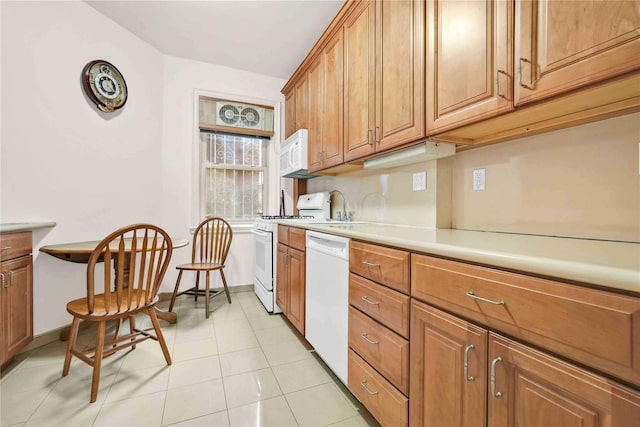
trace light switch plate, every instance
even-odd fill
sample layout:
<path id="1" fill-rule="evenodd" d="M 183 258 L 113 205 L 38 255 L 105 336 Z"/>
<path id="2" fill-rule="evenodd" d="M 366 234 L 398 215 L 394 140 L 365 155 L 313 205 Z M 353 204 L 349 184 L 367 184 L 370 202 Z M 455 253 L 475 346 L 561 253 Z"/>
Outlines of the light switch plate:
<path id="1" fill-rule="evenodd" d="M 426 171 L 422 171 L 424 172 L 417 172 L 413 174 L 413 191 L 425 190 L 426 188 Z"/>
<path id="2" fill-rule="evenodd" d="M 473 190 L 485 190 L 485 170 L 484 168 L 482 169 L 474 169 L 473 172 Z"/>

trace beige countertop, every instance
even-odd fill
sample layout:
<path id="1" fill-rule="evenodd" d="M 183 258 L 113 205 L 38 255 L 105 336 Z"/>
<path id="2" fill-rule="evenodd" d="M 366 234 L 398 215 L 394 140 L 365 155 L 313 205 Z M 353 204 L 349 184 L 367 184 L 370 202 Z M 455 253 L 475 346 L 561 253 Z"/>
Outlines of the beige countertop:
<path id="1" fill-rule="evenodd" d="M 56 223 L 52 221 L 34 221 L 30 222 L 8 223 L 0 223 L 0 233 L 27 231 L 44 228 L 51 228 L 56 226 Z"/>
<path id="2" fill-rule="evenodd" d="M 634 243 L 503 233 L 427 228 L 374 223 L 358 224 L 310 224 L 281 219 L 280 224 L 300 227 L 316 231 L 324 232 L 420 252 L 536 274 L 634 292 L 640 295 L 640 243 Z"/>

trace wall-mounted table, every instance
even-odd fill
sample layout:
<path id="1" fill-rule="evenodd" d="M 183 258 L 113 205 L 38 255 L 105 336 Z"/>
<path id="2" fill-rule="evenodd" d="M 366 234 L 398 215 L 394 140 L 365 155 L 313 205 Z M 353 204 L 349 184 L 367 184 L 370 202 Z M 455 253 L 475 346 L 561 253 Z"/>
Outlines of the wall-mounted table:
<path id="1" fill-rule="evenodd" d="M 96 247 L 100 243 L 100 240 L 94 241 L 74 242 L 42 246 L 39 250 L 64 261 L 87 264 L 91 254 Z M 157 317 L 171 323 L 176 323 L 177 319 L 177 315 L 172 312 L 168 312 L 160 310 L 156 307 Z M 188 245 L 191 240 L 185 239 L 172 239 L 172 246 L 174 249 L 183 247 Z M 61 334 L 61 339 L 65 339 L 64 330 Z"/>

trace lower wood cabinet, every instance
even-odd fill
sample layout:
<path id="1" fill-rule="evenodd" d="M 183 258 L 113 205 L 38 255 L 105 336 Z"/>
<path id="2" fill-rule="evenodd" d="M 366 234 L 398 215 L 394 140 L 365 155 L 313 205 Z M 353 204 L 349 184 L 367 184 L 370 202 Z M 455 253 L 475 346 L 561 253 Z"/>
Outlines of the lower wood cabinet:
<path id="1" fill-rule="evenodd" d="M 291 227 L 279 226 L 278 235 L 277 263 L 276 304 L 280 307 L 287 318 L 303 336 L 305 329 L 305 304 L 306 286 L 305 271 L 306 257 L 304 249 L 305 230 Z"/>
<path id="2" fill-rule="evenodd" d="M 32 293 L 33 279 L 31 231 L 27 232 L 4 234 L 0 235 L 0 277 L 1 281 L 0 290 L 0 365 L 4 366 L 24 347 L 33 340 L 33 312 Z"/>
<path id="3" fill-rule="evenodd" d="M 463 426 L 509 426 L 513 425 L 546 426 L 586 425 L 593 426 L 636 426 L 640 417 L 640 392 L 626 387 L 535 349 L 498 335 L 420 302 L 413 301 L 411 309 L 411 347 L 410 370 L 412 380 L 410 390 L 410 426 L 432 425 Z"/>

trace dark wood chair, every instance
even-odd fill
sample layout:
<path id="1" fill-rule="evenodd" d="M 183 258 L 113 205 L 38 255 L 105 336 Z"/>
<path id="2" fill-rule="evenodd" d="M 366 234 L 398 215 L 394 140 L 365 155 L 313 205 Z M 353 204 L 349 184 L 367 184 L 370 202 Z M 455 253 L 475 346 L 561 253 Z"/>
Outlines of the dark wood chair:
<path id="1" fill-rule="evenodd" d="M 171 358 L 156 315 L 155 306 L 158 299 L 157 295 L 172 254 L 172 243 L 170 237 L 164 230 L 150 224 L 135 224 L 118 229 L 101 241 L 90 255 L 87 267 L 87 296 L 67 303 L 67 310 L 73 318 L 63 369 L 63 377 L 68 374 L 72 356 L 76 357 L 93 367 L 90 402 L 95 402 L 97 398 L 101 365 L 103 358 L 125 348 L 134 347 L 138 343 L 150 338 L 158 341 L 168 365 L 171 365 Z M 98 328 L 95 347 L 87 350 L 76 346 L 80 320 L 97 323 Z M 153 325 L 153 332 L 136 328 L 134 316 L 138 313 L 146 313 L 150 318 Z M 113 336 L 106 337 L 106 321 L 117 320 L 116 331 Z M 118 337 L 123 318 L 129 320 L 129 333 Z M 104 261 L 104 268 L 96 269 L 96 265 Z"/>
<path id="2" fill-rule="evenodd" d="M 175 300 L 178 295 L 187 294 L 195 295 L 196 301 L 199 295 L 205 294 L 205 302 L 206 318 L 210 316 L 209 303 L 210 299 L 225 291 L 228 302 L 231 303 L 230 294 L 224 273 L 225 262 L 232 242 L 233 233 L 231 227 L 227 221 L 218 217 L 213 217 L 205 220 L 199 224 L 194 233 L 193 239 L 191 263 L 178 265 L 179 272 L 169 308 L 169 312 L 173 310 Z M 187 290 L 179 292 L 181 278 L 184 271 L 195 271 L 196 275 L 195 286 Z M 210 294 L 210 271 L 219 270 L 224 288 Z M 204 291 L 199 289 L 200 272 L 206 272 L 206 282 Z"/>

